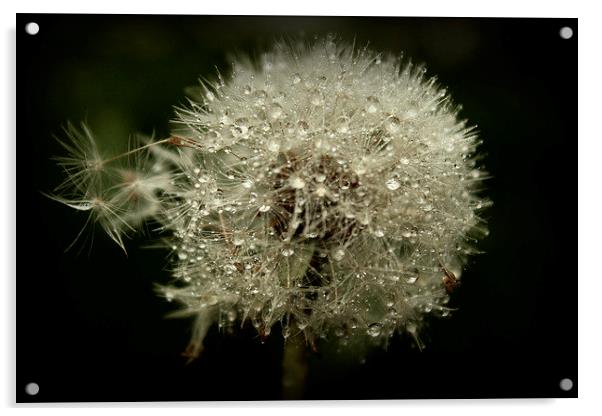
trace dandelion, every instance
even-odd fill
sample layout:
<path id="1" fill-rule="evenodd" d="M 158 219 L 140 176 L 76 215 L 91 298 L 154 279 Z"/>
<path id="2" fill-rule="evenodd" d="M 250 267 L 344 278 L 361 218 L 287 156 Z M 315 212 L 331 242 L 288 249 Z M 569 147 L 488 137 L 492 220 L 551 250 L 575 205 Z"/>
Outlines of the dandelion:
<path id="1" fill-rule="evenodd" d="M 151 217 L 173 236 L 167 243 L 174 253 L 173 268 L 174 284 L 159 288 L 164 297 L 181 305 L 181 312 L 195 317 L 195 327 L 187 355 L 194 357 L 202 351 L 202 341 L 212 323 L 224 328 L 251 322 L 263 340 L 277 327 L 288 344 L 300 339 L 315 347 L 318 338 L 345 344 L 351 339 L 384 345 L 394 333 L 408 333 L 422 346 L 419 336 L 427 315 L 448 316 L 449 294 L 457 285 L 468 256 L 476 252 L 472 244 L 487 231 L 478 213 L 489 204 L 478 195 L 484 175 L 475 156 L 479 142 L 474 129 L 458 118 L 458 109 L 433 78 L 426 78 L 424 68 L 367 50 L 346 46 L 330 37 L 308 46 L 279 44 L 256 63 L 241 58 L 233 65 L 231 77 L 201 84 L 203 98 L 177 110 L 178 135 L 142 146 L 145 157 L 137 160 L 132 169 L 112 170 L 113 185 L 109 187 L 96 176 L 110 167 L 109 160 L 99 158 L 85 129 L 83 144 L 65 146 L 72 156 L 61 160 L 73 189 L 83 195 L 80 201 L 56 199 L 76 209 L 89 208 L 89 189 L 102 183 L 110 198 L 94 218 L 104 220 L 108 234 L 123 247 L 119 222 L 132 229 Z"/>

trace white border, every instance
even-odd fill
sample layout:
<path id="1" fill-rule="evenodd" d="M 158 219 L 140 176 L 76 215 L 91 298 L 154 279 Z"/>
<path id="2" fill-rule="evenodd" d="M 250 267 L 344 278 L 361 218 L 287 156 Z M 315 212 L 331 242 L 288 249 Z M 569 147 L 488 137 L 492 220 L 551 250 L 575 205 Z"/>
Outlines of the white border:
<path id="1" fill-rule="evenodd" d="M 2 4 L 0 16 L 4 36 L 1 72 L 3 98 L 0 102 L 0 124 L 4 131 L 4 138 L 0 142 L 0 191 L 3 197 L 0 206 L 0 264 L 4 266 L 1 306 L 2 311 L 0 352 L 3 362 L 0 366 L 4 373 L 0 379 L 0 405 L 11 407 L 8 412 L 14 412 L 14 374 L 15 240 L 15 78 L 15 12 L 173 14 L 267 14 L 312 15 L 485 16 L 514 17 L 578 17 L 579 69 L 579 261 L 574 270 L 579 270 L 579 400 L 518 400 L 338 402 L 305 402 L 285 405 L 281 403 L 186 403 L 108 404 L 20 406 L 25 414 L 39 410 L 49 415 L 106 413 L 109 406 L 112 412 L 128 411 L 133 407 L 145 407 L 145 414 L 165 414 L 166 408 L 179 407 L 178 411 L 196 414 L 224 410 L 252 415 L 280 414 L 295 415 L 328 412 L 342 408 L 346 415 L 365 414 L 373 409 L 383 413 L 391 410 L 408 414 L 469 415 L 505 415 L 510 412 L 525 412 L 550 415 L 583 414 L 601 414 L 600 386 L 602 349 L 600 343 L 602 280 L 602 264 L 599 251 L 602 234 L 599 212 L 602 208 L 601 200 L 602 128 L 600 41 L 601 16 L 595 9 L 596 1 L 560 1 L 530 2 L 523 0 L 508 0 L 494 3 L 483 1 L 389 1 L 371 0 L 362 2 L 311 0 L 286 2 L 253 0 L 232 2 L 215 1 L 205 4 L 201 1 L 188 2 L 172 0 L 162 2 L 110 0 L 91 2 L 55 0 L 51 1 L 24 1 Z M 574 174 L 574 160 L 550 161 L 551 166 Z M 566 241 L 567 252 L 574 249 L 575 241 Z M 566 194 L 559 188 L 558 198 L 572 197 L 573 193 Z M 554 265 L 546 265 L 550 272 L 554 273 Z"/>

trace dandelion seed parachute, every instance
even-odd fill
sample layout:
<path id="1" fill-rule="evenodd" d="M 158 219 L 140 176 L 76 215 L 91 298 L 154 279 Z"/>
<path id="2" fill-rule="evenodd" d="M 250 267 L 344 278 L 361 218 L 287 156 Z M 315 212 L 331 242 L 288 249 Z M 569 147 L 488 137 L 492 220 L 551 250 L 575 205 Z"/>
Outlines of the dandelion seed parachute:
<path id="1" fill-rule="evenodd" d="M 65 129 L 67 139 L 58 141 L 67 152 L 66 156 L 56 157 L 55 159 L 66 175 L 65 180 L 55 188 L 54 193 L 47 196 L 76 210 L 88 212 L 88 218 L 85 225 L 69 248 L 73 246 L 81 236 L 88 225 L 98 224 L 115 243 L 125 251 L 123 237 L 134 232 L 143 225 L 145 221 L 156 216 L 160 205 L 159 194 L 170 190 L 172 180 L 171 173 L 165 170 L 163 162 L 147 151 L 147 146 L 154 146 L 157 142 L 138 147 L 138 140 L 134 140 L 134 149 L 124 154 L 111 157 L 103 155 L 99 150 L 94 136 L 87 125 L 82 123 L 81 130 L 69 123 Z"/>
<path id="2" fill-rule="evenodd" d="M 165 297 L 183 304 L 182 313 L 198 317 L 190 350 L 193 355 L 201 351 L 202 339 L 213 321 L 224 327 L 251 321 L 263 338 L 278 324 L 285 338 L 303 333 L 309 341 L 317 337 L 342 340 L 363 338 L 384 343 L 395 332 L 408 332 L 417 338 L 426 314 L 449 315 L 443 267 L 458 278 L 468 255 L 476 253 L 472 243 L 486 231 L 478 212 L 488 204 L 478 194 L 484 175 L 474 159 L 478 142 L 475 132 L 457 117 L 458 110 L 434 80 L 425 77 L 424 69 L 364 49 L 358 50 L 328 38 L 307 46 L 278 45 L 258 63 L 237 59 L 228 78 L 202 84 L 204 98 L 176 111 L 181 138 L 176 152 L 153 146 L 149 153 L 168 171 L 169 179 L 143 189 L 160 199 L 155 215 L 173 236 L 175 284 L 159 288 Z"/>

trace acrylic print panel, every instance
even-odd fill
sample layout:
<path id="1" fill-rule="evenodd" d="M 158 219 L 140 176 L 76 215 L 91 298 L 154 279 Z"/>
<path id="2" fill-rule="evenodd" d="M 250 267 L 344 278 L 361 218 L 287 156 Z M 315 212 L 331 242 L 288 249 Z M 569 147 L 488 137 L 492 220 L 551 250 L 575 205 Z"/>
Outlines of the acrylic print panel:
<path id="1" fill-rule="evenodd" d="M 18 277 L 17 402 L 349 399 L 577 397 L 576 246 L 576 153 L 577 19 L 549 19 L 48 15 L 17 15 L 18 71 Z"/>

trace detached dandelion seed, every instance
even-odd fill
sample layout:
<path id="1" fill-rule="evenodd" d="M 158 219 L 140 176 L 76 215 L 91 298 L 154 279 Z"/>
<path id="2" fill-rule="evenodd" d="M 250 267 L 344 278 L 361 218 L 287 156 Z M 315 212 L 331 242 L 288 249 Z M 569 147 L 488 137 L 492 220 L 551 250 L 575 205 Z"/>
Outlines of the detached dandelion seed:
<path id="1" fill-rule="evenodd" d="M 181 305 L 181 315 L 195 316 L 195 327 L 187 355 L 193 357 L 201 352 L 203 339 L 213 322 L 224 328 L 251 322 L 263 340 L 278 326 L 287 343 L 303 340 L 314 347 L 318 338 L 345 343 L 351 339 L 384 345 L 394 333 L 407 332 L 422 346 L 419 336 L 426 315 L 449 316 L 449 287 L 458 283 L 468 256 L 476 252 L 472 244 L 487 232 L 479 213 L 489 203 L 478 195 L 486 175 L 477 164 L 477 134 L 459 116 L 447 93 L 420 67 L 364 49 L 354 49 L 329 37 L 308 46 L 278 44 L 257 63 L 242 59 L 235 61 L 230 78 L 201 83 L 204 98 L 177 110 L 178 135 L 143 146 L 144 156 L 127 170 L 114 170 L 110 180 L 98 180 L 94 166 L 111 169 L 111 163 L 98 157 L 88 130 L 74 135 L 82 144 L 65 146 L 72 155 L 59 161 L 70 177 L 72 196 L 58 200 L 79 210 L 89 200 L 90 188 L 101 186 L 107 191 L 111 209 L 99 213 L 95 219 L 124 227 L 103 227 L 123 247 L 120 229 L 136 227 L 151 217 L 173 236 L 167 245 L 174 251 L 174 284 L 159 289 L 164 297 Z M 131 202 L 132 192 L 146 203 Z M 298 359 L 298 353 L 286 355 Z"/>

